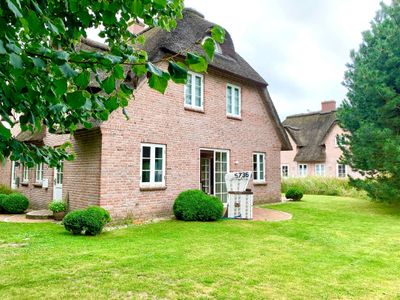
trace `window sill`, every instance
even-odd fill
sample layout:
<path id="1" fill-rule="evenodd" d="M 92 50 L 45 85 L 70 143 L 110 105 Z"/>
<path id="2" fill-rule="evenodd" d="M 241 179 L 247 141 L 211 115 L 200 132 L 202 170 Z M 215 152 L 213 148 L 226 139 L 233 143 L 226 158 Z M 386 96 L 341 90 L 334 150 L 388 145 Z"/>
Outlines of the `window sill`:
<path id="1" fill-rule="evenodd" d="M 21 182 L 21 186 L 29 186 L 29 182 Z"/>
<path id="2" fill-rule="evenodd" d="M 43 187 L 43 183 L 41 182 L 37 182 L 32 184 L 34 185 L 32 186 L 42 188 Z"/>
<path id="3" fill-rule="evenodd" d="M 204 113 L 204 108 L 200 108 L 188 106 L 184 106 L 184 108 L 186 111 L 190 111 L 199 113 L 203 113 L 204 115 L 205 111 Z"/>
<path id="4" fill-rule="evenodd" d="M 140 189 L 140 191 L 162 191 L 167 189 L 167 187 L 165 186 L 141 186 Z"/>
<path id="5" fill-rule="evenodd" d="M 227 115 L 227 118 L 230 119 L 239 121 L 243 121 L 242 120 L 241 116 Z"/>
<path id="6" fill-rule="evenodd" d="M 267 182 L 263 181 L 265 182 L 253 182 L 253 185 L 256 186 L 264 186 L 268 185 Z"/>

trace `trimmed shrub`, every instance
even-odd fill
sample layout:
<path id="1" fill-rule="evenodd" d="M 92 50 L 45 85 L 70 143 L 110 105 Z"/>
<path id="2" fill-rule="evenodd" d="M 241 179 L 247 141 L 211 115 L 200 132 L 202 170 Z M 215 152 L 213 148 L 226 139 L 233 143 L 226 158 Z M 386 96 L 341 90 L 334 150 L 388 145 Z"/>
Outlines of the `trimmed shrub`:
<path id="1" fill-rule="evenodd" d="M 96 206 L 92 206 L 84 210 L 79 210 L 73 211 L 67 214 L 64 218 L 63 222 L 65 229 L 73 234 L 97 235 L 101 233 L 105 225 L 111 221 L 110 215 L 108 211 L 100 207 Z"/>
<path id="2" fill-rule="evenodd" d="M 178 220 L 191 221 L 215 221 L 221 218 L 223 214 L 223 204 L 219 198 L 210 196 L 199 190 L 189 190 L 181 193 L 179 195 L 176 199 L 174 204 L 173 209 L 175 216 Z"/>
<path id="3" fill-rule="evenodd" d="M 292 188 L 291 188 L 286 192 L 285 197 L 288 199 L 292 199 L 294 201 L 300 201 L 302 199 L 303 195 L 303 191 L 299 188 L 294 187 Z"/>
<path id="4" fill-rule="evenodd" d="M 0 194 L 4 195 L 8 195 L 13 193 L 14 191 L 9 187 L 5 185 L 0 185 Z"/>
<path id="5" fill-rule="evenodd" d="M 51 211 L 55 213 L 62 212 L 64 212 L 68 210 L 68 206 L 66 202 L 62 201 L 57 201 L 55 200 L 50 203 L 49 202 L 48 209 Z"/>
<path id="6" fill-rule="evenodd" d="M 18 193 L 13 193 L 8 195 L 1 200 L 1 206 L 3 211 L 10 214 L 21 214 L 25 212 L 28 209 L 29 205 L 29 201 L 27 197 L 22 194 Z"/>
<path id="7" fill-rule="evenodd" d="M 3 209 L 2 203 L 4 200 L 4 199 L 8 198 L 8 195 L 4 194 L 0 194 L 0 213 L 1 213 L 5 212 L 4 207 Z"/>

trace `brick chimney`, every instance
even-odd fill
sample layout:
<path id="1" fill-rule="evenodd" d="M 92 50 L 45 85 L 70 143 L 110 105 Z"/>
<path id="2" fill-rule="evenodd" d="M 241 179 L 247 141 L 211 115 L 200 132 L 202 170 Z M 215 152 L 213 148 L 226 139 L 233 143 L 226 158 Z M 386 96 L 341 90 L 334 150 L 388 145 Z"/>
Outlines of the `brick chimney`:
<path id="1" fill-rule="evenodd" d="M 330 112 L 336 110 L 336 101 L 332 100 L 328 101 L 323 101 L 321 104 L 321 111 L 324 112 Z"/>
<path id="2" fill-rule="evenodd" d="M 128 27 L 128 31 L 129 31 L 134 34 L 136 34 L 136 35 L 141 33 L 142 32 L 146 29 L 145 25 L 139 21 L 137 22 L 136 22 L 132 25 Z"/>

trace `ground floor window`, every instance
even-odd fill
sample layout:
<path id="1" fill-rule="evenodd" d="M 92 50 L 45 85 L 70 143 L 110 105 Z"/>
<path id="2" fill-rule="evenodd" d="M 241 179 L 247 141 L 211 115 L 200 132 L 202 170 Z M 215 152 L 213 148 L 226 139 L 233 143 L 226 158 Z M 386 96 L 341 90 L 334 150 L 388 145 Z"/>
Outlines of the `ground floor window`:
<path id="1" fill-rule="evenodd" d="M 337 177 L 340 178 L 346 178 L 347 174 L 347 170 L 346 165 L 342 164 L 338 164 L 337 167 Z"/>
<path id="2" fill-rule="evenodd" d="M 315 167 L 315 175 L 318 176 L 325 176 L 325 164 L 316 164 Z"/>
<path id="3" fill-rule="evenodd" d="M 289 177 L 289 166 L 284 164 L 285 165 L 281 165 L 281 175 L 284 179 L 285 178 Z"/>
<path id="4" fill-rule="evenodd" d="M 23 168 L 23 173 L 22 180 L 24 183 L 28 183 L 29 181 L 29 168 L 25 166 Z"/>
<path id="5" fill-rule="evenodd" d="M 165 145 L 151 144 L 142 144 L 141 155 L 141 186 L 165 186 Z"/>
<path id="6" fill-rule="evenodd" d="M 308 175 L 308 165 L 306 164 L 299 164 L 298 167 L 298 174 L 300 177 L 304 177 Z"/>
<path id="7" fill-rule="evenodd" d="M 265 182 L 265 154 L 263 153 L 254 153 L 253 156 L 253 177 L 255 182 Z"/>
<path id="8" fill-rule="evenodd" d="M 44 173 L 44 165 L 45 164 L 41 163 L 37 165 L 36 166 L 35 174 L 36 182 L 38 182 L 39 183 L 43 181 Z"/>

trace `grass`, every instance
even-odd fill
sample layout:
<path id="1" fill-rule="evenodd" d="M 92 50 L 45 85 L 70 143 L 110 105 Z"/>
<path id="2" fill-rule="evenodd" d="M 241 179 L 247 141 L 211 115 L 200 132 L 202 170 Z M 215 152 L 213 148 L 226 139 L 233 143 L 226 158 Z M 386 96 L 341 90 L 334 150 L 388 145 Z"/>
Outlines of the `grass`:
<path id="1" fill-rule="evenodd" d="M 288 178 L 282 180 L 282 193 L 286 193 L 287 190 L 291 187 L 297 187 L 301 189 L 305 194 L 320 195 L 339 196 L 357 198 L 365 199 L 369 199 L 366 192 L 357 189 L 349 185 L 349 179 L 334 178 L 330 177 L 312 176 L 300 178 Z"/>
<path id="2" fill-rule="evenodd" d="M 79 298 L 84 299 L 161 299 L 190 299 L 194 298 L 211 299 L 374 299 L 400 299 L 400 209 L 358 199 L 307 195 L 302 202 L 276 205 L 270 207 L 293 213 L 293 220 L 275 223 L 239 221 L 222 221 L 214 223 L 189 223 L 169 221 L 107 232 L 97 237 L 70 236 L 59 224 L 18 224 L 0 223 L 0 299 L 54 299 L 58 298 L 67 299 Z"/>

